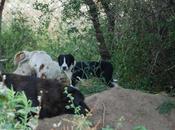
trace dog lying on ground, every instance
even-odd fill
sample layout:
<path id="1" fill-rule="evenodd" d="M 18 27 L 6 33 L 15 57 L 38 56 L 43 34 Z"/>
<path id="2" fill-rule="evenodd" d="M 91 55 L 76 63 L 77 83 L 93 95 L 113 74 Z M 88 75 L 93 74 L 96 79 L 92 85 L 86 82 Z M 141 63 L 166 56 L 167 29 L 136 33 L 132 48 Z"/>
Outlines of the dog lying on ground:
<path id="1" fill-rule="evenodd" d="M 113 87 L 114 86 L 112 77 L 113 73 L 113 67 L 111 63 L 106 61 L 98 61 L 100 62 L 94 61 L 88 61 L 84 62 L 84 61 L 75 62 L 75 58 L 70 54 L 63 54 L 58 56 L 58 63 L 62 72 L 63 70 L 71 81 L 71 85 L 75 86 L 80 79 L 86 79 L 92 76 L 101 77 L 106 83 L 109 87 Z"/>
<path id="2" fill-rule="evenodd" d="M 16 54 L 14 58 L 14 63 L 19 66 L 17 68 L 13 73 L 23 75 L 35 75 L 40 78 L 51 79 L 60 79 L 60 77 L 64 77 L 61 73 L 60 68 L 57 62 L 53 61 L 52 59 L 46 52 L 42 51 L 31 51 L 33 52 L 25 51 L 21 51 Z"/>
<path id="3" fill-rule="evenodd" d="M 13 87 L 14 91 L 24 91 L 25 94 L 28 99 L 32 101 L 32 106 L 35 107 L 40 105 L 41 107 L 39 114 L 39 119 L 42 119 L 48 117 L 52 117 L 63 114 L 75 114 L 73 108 L 67 109 L 66 108 L 67 105 L 71 105 L 69 101 L 70 100 L 64 92 L 65 92 L 65 88 L 63 84 L 62 85 L 59 81 L 53 80 L 49 80 L 37 78 L 30 76 L 23 76 L 15 74 L 4 73 L 0 75 L 0 82 L 2 82 L 8 87 Z M 68 87 L 67 90 L 70 95 L 74 98 L 73 101 L 75 107 L 80 107 L 80 109 L 79 113 L 82 114 L 86 115 L 87 111 L 89 111 L 88 107 L 85 103 L 83 94 L 78 90 L 72 87 Z M 41 96 L 41 100 L 39 103 L 38 99 L 38 96 Z M 3 79 L 3 78 L 5 74 L 5 79 Z"/>

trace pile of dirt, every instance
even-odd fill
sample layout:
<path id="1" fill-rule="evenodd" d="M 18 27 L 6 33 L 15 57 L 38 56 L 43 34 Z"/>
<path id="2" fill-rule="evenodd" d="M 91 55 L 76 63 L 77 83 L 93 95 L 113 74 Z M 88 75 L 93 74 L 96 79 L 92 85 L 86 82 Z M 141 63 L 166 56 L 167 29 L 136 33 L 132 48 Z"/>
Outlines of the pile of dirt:
<path id="1" fill-rule="evenodd" d="M 175 109 L 173 109 L 170 113 L 166 114 L 160 114 L 158 110 L 157 109 L 163 102 L 168 101 L 175 102 L 175 99 L 169 97 L 165 95 L 160 95 L 156 94 L 156 95 L 145 93 L 139 91 L 120 88 L 121 87 L 117 87 L 110 89 L 100 93 L 95 94 L 86 98 L 86 102 L 92 110 L 92 117 L 90 117 L 90 119 L 93 123 L 94 125 L 97 124 L 99 129 L 108 125 L 116 130 L 130 130 L 134 127 L 140 125 L 142 125 L 149 130 L 175 130 Z M 73 130 L 75 129 L 71 129 L 71 125 L 72 115 L 62 115 L 64 116 L 53 117 L 55 118 L 46 119 L 39 121 L 39 125 L 37 129 L 38 130 L 67 130 L 66 127 L 70 127 L 69 128 L 68 130 Z M 53 127 L 57 125 L 57 129 Z M 65 121 L 65 119 L 67 119 L 70 121 Z"/>

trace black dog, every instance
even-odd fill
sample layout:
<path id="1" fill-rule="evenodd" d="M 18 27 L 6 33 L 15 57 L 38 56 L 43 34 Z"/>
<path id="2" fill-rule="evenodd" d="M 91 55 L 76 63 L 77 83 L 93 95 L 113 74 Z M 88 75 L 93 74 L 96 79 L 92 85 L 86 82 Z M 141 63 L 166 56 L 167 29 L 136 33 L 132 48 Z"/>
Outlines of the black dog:
<path id="1" fill-rule="evenodd" d="M 79 61 L 81 62 L 75 62 L 73 55 L 69 54 L 65 54 L 63 55 L 59 55 L 58 58 L 58 63 L 62 71 L 64 71 L 67 75 L 69 79 L 70 77 L 71 83 L 74 87 L 75 86 L 79 80 L 79 78 L 86 79 L 92 75 L 97 77 L 101 77 L 106 83 L 109 87 L 113 87 L 114 86 L 112 77 L 113 73 L 113 67 L 111 63 L 106 61 L 98 61 L 100 62 L 94 61 L 89 61 L 85 62 Z"/>
<path id="2" fill-rule="evenodd" d="M 48 117 L 52 117 L 63 114 L 75 114 L 73 108 L 69 109 L 64 108 L 68 105 L 70 105 L 69 100 L 70 100 L 64 92 L 65 91 L 65 87 L 58 81 L 54 80 L 49 80 L 41 79 L 29 76 L 24 76 L 13 74 L 9 74 L 5 73 L 0 75 L 0 81 L 2 81 L 2 75 L 6 75 L 6 79 L 5 79 L 4 83 L 7 87 L 11 87 L 12 86 L 15 91 L 24 91 L 24 94 L 25 92 L 27 98 L 32 101 L 32 106 L 36 107 L 37 106 L 41 105 L 41 109 L 39 113 L 39 119 L 42 119 Z M 89 111 L 89 109 L 87 105 L 86 105 L 84 101 L 84 97 L 81 93 L 81 92 L 74 88 L 70 87 L 69 86 L 67 90 L 69 94 L 71 94 L 73 98 L 74 96 L 73 102 L 75 106 L 76 107 L 80 106 L 80 112 L 78 113 L 86 115 L 87 111 Z M 38 96 L 41 96 L 41 102 L 38 101 Z"/>

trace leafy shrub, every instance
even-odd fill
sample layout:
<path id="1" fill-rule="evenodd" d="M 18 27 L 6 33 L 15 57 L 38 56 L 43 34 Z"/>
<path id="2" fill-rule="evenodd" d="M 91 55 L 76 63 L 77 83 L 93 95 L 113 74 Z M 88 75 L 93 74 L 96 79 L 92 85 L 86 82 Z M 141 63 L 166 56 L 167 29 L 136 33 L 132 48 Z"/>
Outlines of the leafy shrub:
<path id="1" fill-rule="evenodd" d="M 31 130 L 32 125 L 34 127 L 38 126 L 37 125 L 38 118 L 37 116 L 33 117 L 29 117 L 28 115 L 30 112 L 34 112 L 36 113 L 39 111 L 35 108 L 31 107 L 31 101 L 27 100 L 27 99 L 24 93 L 16 93 L 12 90 L 8 89 L 6 91 L 2 91 L 4 86 L 3 87 L 1 83 L 0 88 L 1 88 L 0 93 L 0 129 L 3 130 L 12 130 L 16 129 Z M 19 121 L 20 119 L 20 123 Z"/>
<path id="2" fill-rule="evenodd" d="M 116 31 L 116 52 L 113 56 L 113 62 L 116 68 L 117 74 L 118 75 L 120 84 L 125 87 L 130 88 L 138 89 L 147 90 L 151 92 L 164 90 L 164 86 L 174 79 L 175 67 L 174 68 L 175 49 L 174 45 L 175 37 L 175 30 L 171 28 L 175 28 L 174 6 L 170 5 L 171 4 L 167 2 L 147 1 L 141 1 L 137 0 L 131 1 L 127 0 L 116 3 L 119 7 L 120 11 L 123 15 L 117 20 Z"/>
<path id="3" fill-rule="evenodd" d="M 115 37 L 111 39 L 107 23 L 108 19 L 105 15 L 104 9 L 102 6 L 102 1 L 95 3 L 99 11 L 97 15 L 98 15 L 101 29 L 104 35 L 106 43 L 112 55 L 112 62 L 115 68 L 116 73 L 115 74 L 119 80 L 118 80 L 121 85 L 128 88 L 145 90 L 150 92 L 159 91 L 165 90 L 164 86 L 174 79 L 175 68 L 174 65 L 175 50 L 174 46 L 175 36 L 175 32 L 173 28 L 175 27 L 174 7 L 174 3 L 170 1 L 144 1 L 136 0 L 132 1 L 128 0 L 123 1 L 117 0 L 112 0 L 108 2 L 110 6 L 109 7 L 114 7 L 112 11 L 108 13 L 113 13 L 115 16 Z M 80 8 L 84 6 L 83 1 L 75 0 L 71 1 L 67 1 L 62 5 L 64 6 L 63 15 L 65 21 L 68 19 L 70 24 L 79 19 L 83 17 L 87 20 L 86 14 L 87 15 L 89 14 L 85 11 L 83 12 Z M 88 36 L 95 35 L 94 30 L 91 23 L 87 23 L 87 27 L 91 28 L 91 30 L 83 35 Z M 91 43 L 90 42 L 91 46 L 94 46 L 96 41 Z M 81 49 L 87 54 L 88 54 L 82 47 Z M 84 58 L 88 56 L 80 55 Z M 91 39 L 88 40 L 91 41 Z"/>
<path id="4" fill-rule="evenodd" d="M 7 25 L 7 28 L 3 29 L 3 31 L 1 35 L 1 39 L 0 44 L 1 48 L 0 49 L 2 52 L 0 57 L 4 57 L 4 58 L 8 59 L 7 63 L 6 63 L 4 68 L 9 71 L 13 69 L 13 58 L 15 54 L 19 51 L 24 50 L 30 50 L 36 48 L 36 40 L 34 36 L 34 33 L 29 25 L 27 25 L 27 22 L 28 18 L 23 16 L 20 12 L 18 12 L 12 21 L 11 25 L 8 27 Z"/>

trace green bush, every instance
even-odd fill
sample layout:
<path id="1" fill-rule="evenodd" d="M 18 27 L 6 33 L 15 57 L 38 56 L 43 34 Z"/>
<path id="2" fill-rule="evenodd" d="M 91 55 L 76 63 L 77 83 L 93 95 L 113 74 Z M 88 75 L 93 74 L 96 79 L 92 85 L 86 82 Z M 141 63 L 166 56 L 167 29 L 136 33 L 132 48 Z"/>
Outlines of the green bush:
<path id="1" fill-rule="evenodd" d="M 174 65 L 175 51 L 174 43 L 175 39 L 175 30 L 172 28 L 175 28 L 174 6 L 170 6 L 168 2 L 146 1 L 141 1 L 137 0 L 131 1 L 127 1 L 122 1 L 117 3 L 120 9 L 123 13 L 123 17 L 117 19 L 116 30 L 116 44 L 116 52 L 113 56 L 113 63 L 116 69 L 118 78 L 119 78 L 119 83 L 123 86 L 129 88 L 137 89 L 146 90 L 151 92 L 164 90 L 164 86 L 166 85 L 175 78 L 175 69 Z"/>
<path id="2" fill-rule="evenodd" d="M 12 20 L 11 25 L 8 26 L 4 29 L 3 30 L 1 35 L 0 46 L 1 46 L 0 50 L 2 51 L 1 54 L 0 58 L 2 57 L 8 59 L 7 63 L 5 65 L 5 70 L 10 71 L 13 69 L 13 58 L 15 54 L 19 51 L 23 50 L 27 50 L 35 49 L 37 45 L 36 40 L 36 38 L 33 31 L 32 30 L 30 26 L 26 24 L 27 22 L 27 18 L 23 16 L 19 13 L 18 16 L 17 16 Z"/>
<path id="3" fill-rule="evenodd" d="M 8 89 L 5 91 L 1 91 L 3 90 L 2 87 L 4 86 L 0 85 L 1 90 L 0 91 L 0 129 L 3 130 L 12 130 L 16 129 L 31 130 L 31 129 L 29 126 L 37 126 L 38 121 L 38 117 L 37 116 L 33 117 L 29 117 L 28 115 L 30 112 L 34 112 L 37 113 L 37 109 L 32 107 L 31 106 L 31 101 L 27 100 L 27 99 L 24 93 L 16 93 L 12 90 Z M 21 121 L 20 123 L 19 120 L 17 120 L 20 119 Z M 18 119 L 15 117 L 19 116 L 18 117 Z"/>

